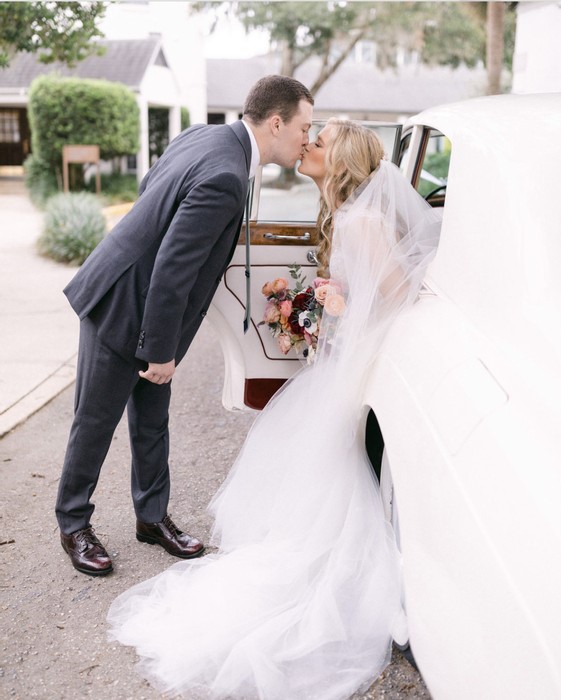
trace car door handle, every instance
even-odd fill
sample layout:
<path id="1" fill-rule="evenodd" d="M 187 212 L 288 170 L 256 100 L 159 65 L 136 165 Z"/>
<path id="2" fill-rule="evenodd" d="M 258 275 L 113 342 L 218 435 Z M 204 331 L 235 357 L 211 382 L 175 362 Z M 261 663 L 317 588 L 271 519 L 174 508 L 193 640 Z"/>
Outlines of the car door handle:
<path id="1" fill-rule="evenodd" d="M 310 233 L 308 231 L 301 236 L 282 235 L 274 234 L 269 232 L 264 234 L 264 238 L 268 240 L 280 240 L 303 241 L 310 241 L 311 237 Z"/>

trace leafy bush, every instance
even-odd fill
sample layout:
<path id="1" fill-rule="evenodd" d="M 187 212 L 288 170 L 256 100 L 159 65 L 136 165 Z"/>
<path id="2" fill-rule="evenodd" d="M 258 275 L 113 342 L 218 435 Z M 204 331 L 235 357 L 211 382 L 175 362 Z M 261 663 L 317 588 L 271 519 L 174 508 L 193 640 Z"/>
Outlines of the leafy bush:
<path id="1" fill-rule="evenodd" d="M 99 145 L 101 159 L 109 159 L 137 152 L 139 147 L 139 109 L 133 93 L 122 84 L 99 80 L 68 78 L 48 75 L 39 77 L 32 82 L 29 95 L 29 118 L 32 135 L 32 149 L 35 155 L 48 164 L 60 175 L 62 166 L 62 147 L 68 144 L 82 144 Z"/>
<path id="2" fill-rule="evenodd" d="M 154 163 L 156 159 L 160 157 L 169 144 L 169 110 L 166 108 L 149 108 L 148 113 L 149 151 L 150 164 Z M 181 106 L 180 117 L 180 127 L 182 131 L 190 126 L 190 115 L 187 108 Z"/>
<path id="3" fill-rule="evenodd" d="M 123 174 L 116 172 L 109 174 L 101 174 L 101 198 L 104 203 L 108 205 L 125 202 L 134 202 L 138 197 L 138 183 L 136 175 L 132 174 Z M 87 184 L 87 190 L 91 192 L 95 192 L 96 182 L 95 175 L 93 175 Z"/>
<path id="4" fill-rule="evenodd" d="M 156 159 L 160 157 L 169 143 L 169 110 L 160 108 L 149 108 L 148 113 L 149 146 L 150 164 L 154 163 Z"/>
<path id="5" fill-rule="evenodd" d="M 34 155 L 30 155 L 24 162 L 24 166 L 25 182 L 32 200 L 38 207 L 42 208 L 49 197 L 58 192 L 58 184 L 56 174 L 53 168 L 47 163 L 40 158 Z"/>
<path id="6" fill-rule="evenodd" d="M 59 262 L 66 262 L 81 265 L 104 236 L 106 225 L 99 200 L 93 195 L 86 193 L 60 193 L 49 199 L 46 207 L 44 229 L 38 241 L 38 248 L 41 253 Z"/>

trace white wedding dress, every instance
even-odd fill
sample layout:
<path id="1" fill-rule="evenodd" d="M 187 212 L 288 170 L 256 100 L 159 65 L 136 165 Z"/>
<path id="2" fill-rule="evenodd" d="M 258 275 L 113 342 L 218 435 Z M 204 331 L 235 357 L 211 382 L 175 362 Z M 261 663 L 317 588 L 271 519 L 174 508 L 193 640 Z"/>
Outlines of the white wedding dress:
<path id="1" fill-rule="evenodd" d="M 400 558 L 390 525 L 386 522 L 378 484 L 367 458 L 359 425 L 362 417 L 361 392 L 363 378 L 396 314 L 416 299 L 427 264 L 436 249 L 439 219 L 393 166 L 385 161 L 336 213 L 330 275 L 344 286 L 347 307 L 340 318 L 323 317 L 317 360 L 290 380 L 257 418 L 231 472 L 209 507 L 215 517 L 213 540 L 220 550 L 201 559 L 176 563 L 161 574 L 126 591 L 113 602 L 108 615 L 111 638 L 135 647 L 140 658 L 139 671 L 159 690 L 192 698 L 283 700 L 343 700 L 373 682 L 390 660 L 392 633 L 402 625 Z"/>

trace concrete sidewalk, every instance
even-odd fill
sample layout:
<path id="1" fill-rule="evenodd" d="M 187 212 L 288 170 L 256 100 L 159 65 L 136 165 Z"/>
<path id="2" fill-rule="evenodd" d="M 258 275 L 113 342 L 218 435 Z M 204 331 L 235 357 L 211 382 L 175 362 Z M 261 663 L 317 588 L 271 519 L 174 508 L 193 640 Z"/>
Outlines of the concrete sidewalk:
<path id="1" fill-rule="evenodd" d="M 2 177 L 0 184 L 0 339 L 0 438 L 51 400 L 74 380 L 79 323 L 61 290 L 75 273 L 77 268 L 57 263 L 42 257 L 36 252 L 36 241 L 41 231 L 43 214 L 32 205 L 21 179 Z"/>

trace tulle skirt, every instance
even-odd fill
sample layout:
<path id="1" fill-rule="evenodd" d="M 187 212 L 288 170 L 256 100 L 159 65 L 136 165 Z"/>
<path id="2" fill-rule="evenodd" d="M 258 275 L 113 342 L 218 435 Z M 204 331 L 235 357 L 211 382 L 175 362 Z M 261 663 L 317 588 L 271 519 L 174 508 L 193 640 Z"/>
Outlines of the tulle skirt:
<path id="1" fill-rule="evenodd" d="M 343 700 L 374 681 L 390 660 L 392 633 L 402 624 L 400 559 L 390 525 L 385 520 L 377 483 L 356 430 L 356 417 L 351 406 L 331 385 L 306 368 L 302 370 L 258 417 L 231 472 L 209 507 L 215 516 L 213 539 L 219 551 L 194 561 L 181 561 L 157 576 L 126 591 L 114 601 L 109 611 L 110 637 L 137 649 L 140 673 L 162 692 L 181 693 L 187 698 L 286 700 Z"/>

